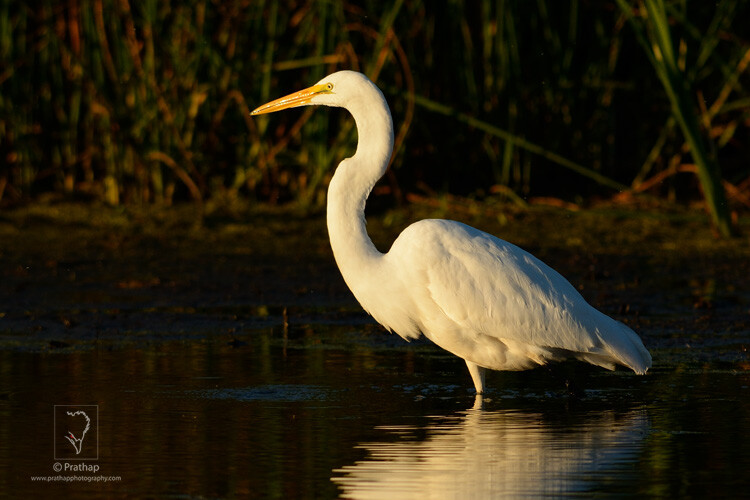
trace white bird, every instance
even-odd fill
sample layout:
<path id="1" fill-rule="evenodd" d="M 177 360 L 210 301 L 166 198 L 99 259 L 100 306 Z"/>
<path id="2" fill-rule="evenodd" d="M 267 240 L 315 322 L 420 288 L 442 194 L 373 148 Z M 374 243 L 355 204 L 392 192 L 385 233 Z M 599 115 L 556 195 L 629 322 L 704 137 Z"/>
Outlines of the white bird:
<path id="1" fill-rule="evenodd" d="M 612 370 L 620 364 L 642 375 L 651 367 L 651 356 L 634 330 L 591 307 L 571 284 L 557 272 L 529 253 L 506 241 L 456 221 L 429 219 L 413 223 L 401 233 L 387 253 L 380 253 L 367 234 L 364 212 L 367 196 L 388 167 L 394 141 L 392 116 L 382 91 L 362 73 L 340 70 L 324 78 L 311 87 L 270 102 L 251 112 L 255 115 L 306 105 L 321 105 L 344 108 L 350 112 L 356 123 L 359 138 L 356 153 L 339 164 L 328 188 L 327 225 L 335 259 L 346 283 L 363 308 L 380 324 L 407 340 L 425 336 L 439 346 L 465 360 L 478 394 L 483 393 L 485 370 L 526 370 L 549 362 L 573 358 Z"/>

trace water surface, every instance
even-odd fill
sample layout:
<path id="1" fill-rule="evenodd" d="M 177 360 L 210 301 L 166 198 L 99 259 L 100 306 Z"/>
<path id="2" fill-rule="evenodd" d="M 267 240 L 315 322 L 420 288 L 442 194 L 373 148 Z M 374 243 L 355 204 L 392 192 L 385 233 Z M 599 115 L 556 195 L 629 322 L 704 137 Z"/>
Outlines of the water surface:
<path id="1" fill-rule="evenodd" d="M 223 224 L 194 233 L 92 227 L 91 223 L 56 229 L 47 223 L 10 221 L 0 251 L 0 491 L 16 498 L 65 494 L 82 498 L 165 496 L 181 498 L 367 498 L 610 497 L 615 496 L 736 498 L 750 487 L 750 374 L 747 350 L 750 334 L 746 249 L 689 247 L 652 253 L 653 247 L 582 252 L 578 245 L 537 246 L 533 237 L 526 244 L 570 278 L 594 304 L 637 329 L 654 356 L 655 366 L 645 377 L 573 363 L 526 372 L 489 374 L 487 396 L 477 400 L 463 362 L 425 342 L 408 343 L 383 331 L 361 312 L 338 276 L 328 249 L 323 220 L 302 221 L 297 231 L 272 219 L 261 224 Z M 97 459 L 76 460 L 56 431 L 55 406 L 86 405 L 98 407 L 96 429 L 85 436 L 83 454 L 97 450 Z M 97 464 L 98 471 L 55 471 L 56 464 Z M 32 477 L 59 478 L 51 483 L 35 481 Z M 109 481 L 85 482 L 99 476 Z"/>

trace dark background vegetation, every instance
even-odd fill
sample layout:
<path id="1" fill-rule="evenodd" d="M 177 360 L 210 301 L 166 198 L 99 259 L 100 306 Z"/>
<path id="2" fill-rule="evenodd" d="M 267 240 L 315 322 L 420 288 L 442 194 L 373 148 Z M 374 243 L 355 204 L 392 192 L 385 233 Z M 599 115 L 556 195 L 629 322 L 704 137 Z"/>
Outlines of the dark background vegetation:
<path id="1" fill-rule="evenodd" d="M 47 196 L 84 198 L 113 204 L 167 204 L 184 200 L 245 200 L 265 204 L 293 203 L 308 208 L 320 207 L 334 164 L 352 153 L 357 134 L 344 111 L 306 109 L 251 119 L 249 111 L 262 103 L 311 84 L 338 68 L 364 71 L 382 87 L 392 108 L 398 136 L 394 168 L 377 191 L 402 199 L 409 193 L 442 193 L 483 198 L 493 196 L 561 203 L 584 203 L 599 199 L 701 202 L 703 198 L 691 141 L 686 141 L 679 114 L 660 75 L 659 28 L 664 29 L 674 49 L 676 86 L 684 115 L 696 125 L 710 162 L 719 166 L 731 211 L 750 207 L 750 98 L 747 66 L 750 61 L 750 2 L 738 0 L 713 2 L 655 1 L 416 1 L 186 1 L 72 0 L 0 3 L 0 205 L 7 206 Z M 666 26 L 660 26 L 652 5 L 664 10 Z"/>

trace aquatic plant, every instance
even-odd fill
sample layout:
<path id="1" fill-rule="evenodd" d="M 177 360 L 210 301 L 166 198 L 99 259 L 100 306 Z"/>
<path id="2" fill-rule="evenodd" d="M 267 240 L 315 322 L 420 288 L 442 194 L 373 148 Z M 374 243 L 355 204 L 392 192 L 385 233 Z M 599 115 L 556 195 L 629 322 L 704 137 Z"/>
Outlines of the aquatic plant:
<path id="1" fill-rule="evenodd" d="M 729 207 L 750 206 L 750 182 L 746 165 L 750 102 L 746 69 L 750 59 L 747 32 L 740 20 L 750 14 L 747 2 L 721 0 L 716 5 L 653 1 L 604 3 L 483 1 L 469 4 L 454 0 L 438 4 L 416 0 L 326 2 L 311 0 L 209 2 L 197 0 L 172 4 L 148 0 L 73 0 L 63 3 L 42 0 L 34 8 L 19 2 L 0 2 L 0 203 L 6 204 L 48 195 L 85 197 L 116 204 L 245 198 L 262 204 L 292 202 L 304 207 L 320 207 L 331 171 L 327 167 L 350 153 L 356 136 L 347 117 L 301 111 L 273 124 L 248 118 L 251 107 L 341 68 L 360 69 L 384 87 L 397 123 L 394 168 L 380 190 L 400 194 L 424 190 L 481 197 L 550 198 L 576 203 L 589 198 L 643 193 L 690 202 L 703 196 L 720 232 L 729 233 Z"/>

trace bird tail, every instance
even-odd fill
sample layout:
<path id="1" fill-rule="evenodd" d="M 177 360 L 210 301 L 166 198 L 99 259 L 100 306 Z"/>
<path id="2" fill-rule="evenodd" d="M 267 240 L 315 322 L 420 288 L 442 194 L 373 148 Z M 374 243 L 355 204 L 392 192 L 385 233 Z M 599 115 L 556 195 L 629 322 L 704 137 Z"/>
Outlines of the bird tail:
<path id="1" fill-rule="evenodd" d="M 618 364 L 629 368 L 639 375 L 645 374 L 652 365 L 652 357 L 637 334 L 630 327 L 603 314 L 603 318 L 607 319 L 602 321 L 606 326 L 605 331 L 597 327 L 596 335 L 601 343 L 601 347 L 595 351 L 579 353 L 578 358 L 584 361 L 612 370 Z"/>

